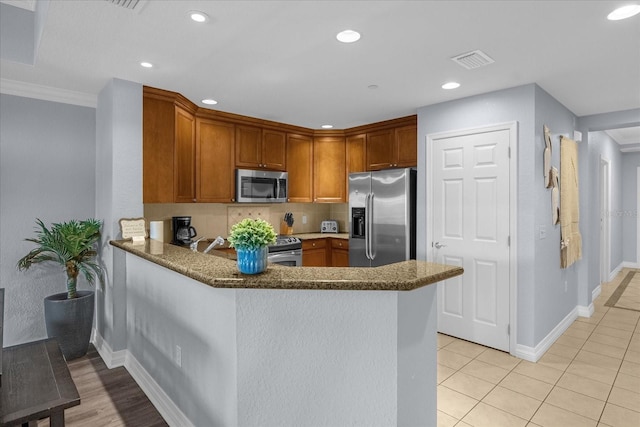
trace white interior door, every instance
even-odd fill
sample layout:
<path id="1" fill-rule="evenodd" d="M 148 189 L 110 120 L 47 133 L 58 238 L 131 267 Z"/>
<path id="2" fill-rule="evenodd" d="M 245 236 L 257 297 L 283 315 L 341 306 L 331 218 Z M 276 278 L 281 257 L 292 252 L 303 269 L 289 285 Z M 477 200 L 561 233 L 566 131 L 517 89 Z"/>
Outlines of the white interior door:
<path id="1" fill-rule="evenodd" d="M 438 328 L 440 332 L 509 352 L 510 286 L 510 164 L 509 159 L 510 141 L 514 132 L 508 127 L 496 127 L 432 139 L 432 237 L 431 258 L 436 262 L 461 266 L 465 269 L 463 275 L 438 284 Z"/>

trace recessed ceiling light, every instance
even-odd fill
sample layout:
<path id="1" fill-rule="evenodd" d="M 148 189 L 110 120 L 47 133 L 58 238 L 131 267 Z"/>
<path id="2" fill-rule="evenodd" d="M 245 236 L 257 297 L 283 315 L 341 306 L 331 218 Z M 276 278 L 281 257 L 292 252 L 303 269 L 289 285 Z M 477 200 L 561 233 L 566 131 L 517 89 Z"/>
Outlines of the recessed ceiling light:
<path id="1" fill-rule="evenodd" d="M 333 125 L 327 124 L 320 126 L 324 129 L 332 129 L 333 127 Z"/>
<path id="2" fill-rule="evenodd" d="M 442 88 L 447 90 L 454 89 L 460 87 L 460 83 L 454 82 L 448 82 L 444 84 L 443 83 Z"/>
<path id="3" fill-rule="evenodd" d="M 640 11 L 640 5 L 636 4 L 628 5 L 616 9 L 607 16 L 607 19 L 612 20 L 620 20 L 628 18 L 637 15 Z"/>
<path id="4" fill-rule="evenodd" d="M 152 68 L 153 66 L 153 64 L 149 62 L 140 62 L 140 65 L 145 68 Z"/>
<path id="5" fill-rule="evenodd" d="M 203 12 L 193 10 L 188 12 L 190 18 L 194 21 L 200 23 L 204 23 L 208 21 L 209 19 L 208 15 Z"/>
<path id="6" fill-rule="evenodd" d="M 209 99 L 203 99 L 201 102 L 208 105 L 213 105 L 217 104 L 217 101 L 213 99 L 207 98 Z"/>
<path id="7" fill-rule="evenodd" d="M 336 37 L 340 42 L 347 43 L 352 43 L 357 41 L 361 38 L 360 33 L 357 32 L 352 30 L 346 30 L 339 32 L 336 36 Z"/>

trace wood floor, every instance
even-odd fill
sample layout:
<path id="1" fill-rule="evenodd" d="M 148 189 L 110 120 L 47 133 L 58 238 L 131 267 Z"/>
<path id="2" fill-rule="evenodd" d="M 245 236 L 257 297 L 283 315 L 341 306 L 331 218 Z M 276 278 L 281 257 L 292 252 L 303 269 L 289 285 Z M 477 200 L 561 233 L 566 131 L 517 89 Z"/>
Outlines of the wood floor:
<path id="1" fill-rule="evenodd" d="M 75 427 L 100 427 L 107 426 L 111 427 L 122 426 L 149 427 L 164 426 L 168 425 L 124 367 L 108 369 L 92 344 L 86 356 L 68 362 L 68 366 L 81 398 L 81 404 L 65 411 L 66 426 Z M 48 419 L 38 421 L 38 427 L 49 427 Z"/>

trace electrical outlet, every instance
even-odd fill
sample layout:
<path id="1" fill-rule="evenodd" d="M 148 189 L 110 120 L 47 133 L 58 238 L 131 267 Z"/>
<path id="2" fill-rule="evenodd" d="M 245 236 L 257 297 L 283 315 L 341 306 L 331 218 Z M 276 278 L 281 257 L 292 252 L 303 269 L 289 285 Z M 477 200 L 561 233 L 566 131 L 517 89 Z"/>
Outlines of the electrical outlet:
<path id="1" fill-rule="evenodd" d="M 175 362 L 180 368 L 182 365 L 182 351 L 180 346 L 178 345 L 176 345 L 175 350 Z"/>
<path id="2" fill-rule="evenodd" d="M 306 215 L 302 215 L 302 224 L 307 224 L 307 217 Z"/>

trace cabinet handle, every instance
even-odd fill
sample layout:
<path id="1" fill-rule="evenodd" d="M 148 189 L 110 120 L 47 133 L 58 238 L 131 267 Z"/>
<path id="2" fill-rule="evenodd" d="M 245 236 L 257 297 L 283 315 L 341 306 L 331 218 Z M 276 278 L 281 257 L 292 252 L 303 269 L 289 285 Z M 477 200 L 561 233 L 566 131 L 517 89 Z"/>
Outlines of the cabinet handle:
<path id="1" fill-rule="evenodd" d="M 312 247 L 313 245 L 315 248 L 316 244 L 317 243 L 312 243 Z"/>

